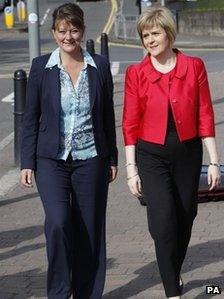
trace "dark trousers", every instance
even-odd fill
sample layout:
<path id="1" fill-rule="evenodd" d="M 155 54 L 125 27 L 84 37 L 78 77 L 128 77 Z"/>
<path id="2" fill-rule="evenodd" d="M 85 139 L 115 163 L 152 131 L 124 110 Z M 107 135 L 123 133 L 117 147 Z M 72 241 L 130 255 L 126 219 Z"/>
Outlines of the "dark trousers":
<path id="1" fill-rule="evenodd" d="M 181 269 L 190 239 L 193 221 L 197 213 L 197 195 L 202 159 L 202 146 L 200 138 L 194 138 L 184 142 L 180 142 L 176 133 L 168 135 L 165 145 L 161 145 L 141 140 L 138 141 L 137 148 L 137 163 L 142 184 L 143 194 L 147 204 L 147 213 L 149 230 L 151 235 L 154 240 L 157 260 L 166 295 L 168 297 L 176 296 L 180 295 L 179 278 Z"/>
<path id="2" fill-rule="evenodd" d="M 37 169 L 35 173 L 36 181 L 45 212 L 45 231 L 47 247 L 48 266 L 47 283 L 47 288 L 48 298 L 53 299 L 68 299 L 71 294 L 77 299 L 98 299 L 102 297 L 105 280 L 106 264 L 105 233 L 105 224 L 106 202 L 108 190 L 109 174 L 109 163 L 107 159 L 96 157 L 83 161 L 79 160 L 73 161 L 70 157 L 66 162 L 49 159 L 38 158 L 37 163 Z"/>

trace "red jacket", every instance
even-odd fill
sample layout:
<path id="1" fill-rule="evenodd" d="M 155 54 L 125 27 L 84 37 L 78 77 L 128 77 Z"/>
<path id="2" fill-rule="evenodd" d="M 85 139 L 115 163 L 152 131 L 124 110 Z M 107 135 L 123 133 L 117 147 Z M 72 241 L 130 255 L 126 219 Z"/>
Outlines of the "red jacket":
<path id="1" fill-rule="evenodd" d="M 138 138 L 148 141 L 164 145 L 167 128 L 168 118 L 168 104 L 170 102 L 179 138 L 182 141 L 198 136 L 203 137 L 215 135 L 214 122 L 214 116 L 209 88 L 206 71 L 203 61 L 197 57 L 192 57 L 185 55 L 176 49 L 177 61 L 176 71 L 169 91 L 168 83 L 164 84 L 163 76 L 154 68 L 148 55 L 138 64 L 132 65 L 127 68 L 125 80 L 125 94 L 123 116 L 123 132 L 125 145 L 135 145 Z"/>

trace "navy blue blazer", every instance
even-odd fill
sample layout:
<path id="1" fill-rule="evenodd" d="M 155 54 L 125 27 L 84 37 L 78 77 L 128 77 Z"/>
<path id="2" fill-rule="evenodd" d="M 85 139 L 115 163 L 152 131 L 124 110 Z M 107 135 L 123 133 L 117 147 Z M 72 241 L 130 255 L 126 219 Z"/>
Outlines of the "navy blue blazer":
<path id="1" fill-rule="evenodd" d="M 25 111 L 23 117 L 23 125 L 21 149 L 21 169 L 35 169 L 37 156 L 42 157 L 56 159 L 59 150 L 60 130 L 60 68 L 56 67 L 44 69 L 51 54 L 38 57 L 33 60 L 30 72 L 27 86 L 26 103 Z M 118 153 L 116 145 L 116 140 L 115 123 L 113 101 L 113 85 L 109 62 L 106 58 L 96 54 L 92 56 L 98 69 L 88 65 L 87 70 L 89 85 L 89 94 L 94 136 L 96 149 L 98 156 L 103 157 L 109 157 L 111 165 L 117 166 L 117 161 Z"/>

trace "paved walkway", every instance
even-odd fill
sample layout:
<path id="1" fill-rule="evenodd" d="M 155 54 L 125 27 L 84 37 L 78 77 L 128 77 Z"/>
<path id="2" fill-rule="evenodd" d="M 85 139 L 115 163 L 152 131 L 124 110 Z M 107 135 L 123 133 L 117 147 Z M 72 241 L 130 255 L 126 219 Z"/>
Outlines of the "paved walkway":
<path id="1" fill-rule="evenodd" d="M 124 155 L 121 132 L 121 117 L 123 84 L 121 79 L 115 85 L 115 99 L 116 121 L 120 156 L 119 167 L 119 175 L 116 182 L 111 185 L 108 203 L 107 230 L 108 268 L 104 299 L 117 299 L 138 298 L 145 299 L 164 298 L 164 292 L 160 281 L 153 244 L 147 230 L 145 207 L 141 206 L 136 199 L 131 196 L 126 185 L 124 161 Z M 0 239 L 0 258 L 1 262 L 0 273 L 0 298 L 7 299 L 46 298 L 45 284 L 46 276 L 46 264 L 45 241 L 43 233 L 43 210 L 35 188 L 27 191 L 19 186 L 0 201 L 0 224 L 1 228 Z M 218 285 L 223 289 L 223 294 L 215 297 L 224 299 L 224 233 L 223 216 L 224 202 L 213 202 L 200 204 L 187 257 L 183 267 L 183 279 L 185 283 L 185 293 L 183 298 L 206 298 L 205 285 Z M 209 76 L 213 87 L 216 91 L 216 95 L 220 96 L 219 92 L 223 94 L 221 81 L 218 74 Z M 223 99 L 217 99 L 214 106 L 218 118 L 223 117 L 224 109 Z M 223 122 L 217 127 L 219 136 L 218 143 L 222 162 L 224 151 L 222 147 L 221 140 L 224 125 Z M 12 152 L 12 147 L 7 149 Z"/>

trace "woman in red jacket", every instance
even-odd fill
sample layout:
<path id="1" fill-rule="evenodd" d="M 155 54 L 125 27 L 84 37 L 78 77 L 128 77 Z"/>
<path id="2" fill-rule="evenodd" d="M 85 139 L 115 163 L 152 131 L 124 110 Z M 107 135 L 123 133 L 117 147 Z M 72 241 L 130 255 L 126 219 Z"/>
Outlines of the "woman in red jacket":
<path id="1" fill-rule="evenodd" d="M 176 28 L 175 23 L 169 10 L 165 8 L 153 8 L 146 11 L 140 16 L 137 27 L 142 43 L 148 54 L 140 63 L 129 66 L 126 72 L 125 87 L 125 99 L 123 117 L 123 130 L 126 154 L 127 178 L 129 187 L 134 196 L 140 196 L 142 192 L 147 202 L 147 213 L 149 230 L 154 241 L 158 265 L 165 290 L 166 296 L 170 298 L 180 298 L 183 285 L 180 275 L 182 265 L 190 239 L 193 221 L 197 213 L 197 195 L 202 159 L 202 139 L 207 149 L 211 160 L 208 169 L 208 182 L 210 190 L 219 185 L 220 177 L 218 157 L 216 149 L 213 111 L 205 67 L 203 62 L 200 58 L 187 56 L 176 49 L 172 49 L 176 34 Z"/>

